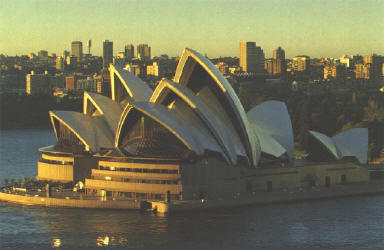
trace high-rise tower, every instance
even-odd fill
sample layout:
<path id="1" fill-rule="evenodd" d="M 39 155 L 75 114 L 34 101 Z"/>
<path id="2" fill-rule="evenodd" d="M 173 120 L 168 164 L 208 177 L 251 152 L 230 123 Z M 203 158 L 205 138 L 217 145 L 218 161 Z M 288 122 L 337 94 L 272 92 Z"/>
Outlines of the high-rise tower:
<path id="1" fill-rule="evenodd" d="M 103 42 L 103 66 L 104 68 L 108 68 L 110 63 L 114 62 L 113 61 L 113 42 L 107 40 Z"/>
<path id="2" fill-rule="evenodd" d="M 150 60 L 151 58 L 151 47 L 146 44 L 141 44 L 137 45 L 137 57 L 142 60 Z"/>
<path id="3" fill-rule="evenodd" d="M 134 59 L 134 46 L 132 44 L 128 44 L 125 46 L 124 55 L 126 60 L 132 60 L 133 57 Z"/>
<path id="4" fill-rule="evenodd" d="M 286 63 L 285 56 L 285 52 L 280 46 L 275 50 L 273 52 L 273 74 L 284 74 L 286 71 Z"/>
<path id="5" fill-rule="evenodd" d="M 71 54 L 76 57 L 77 61 L 82 61 L 83 55 L 83 51 L 82 42 L 80 41 L 73 41 L 72 43 L 71 50 Z"/>
<path id="6" fill-rule="evenodd" d="M 260 46 L 256 46 L 256 42 L 249 42 L 241 41 L 239 46 L 240 50 L 240 66 L 242 70 L 242 71 L 250 73 L 262 73 L 264 70 L 264 59 L 265 61 L 264 53 Z"/>

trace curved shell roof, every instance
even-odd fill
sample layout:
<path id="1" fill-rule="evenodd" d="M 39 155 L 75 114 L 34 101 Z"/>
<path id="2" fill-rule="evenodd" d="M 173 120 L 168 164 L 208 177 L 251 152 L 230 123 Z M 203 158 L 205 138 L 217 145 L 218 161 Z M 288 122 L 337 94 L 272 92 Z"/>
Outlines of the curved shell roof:
<path id="1" fill-rule="evenodd" d="M 244 156 L 245 154 L 244 149 L 239 138 L 232 133 L 226 124 L 220 122 L 211 110 L 205 103 L 201 101 L 199 97 L 195 95 L 192 91 L 182 85 L 178 84 L 166 79 L 162 79 L 162 80 L 154 91 L 150 101 L 157 103 L 162 103 L 172 94 L 176 95 L 186 103 L 195 113 L 201 120 L 209 130 L 212 134 L 231 163 L 235 165 L 237 162 L 237 154 Z"/>
<path id="2" fill-rule="evenodd" d="M 252 125 L 258 128 L 258 132 L 257 134 L 260 140 L 261 148 L 264 153 L 264 149 L 265 143 L 271 144 L 271 145 L 276 143 L 270 141 L 273 139 L 284 148 L 288 154 L 289 158 L 293 159 L 294 143 L 294 139 L 292 125 L 290 117 L 286 105 L 282 102 L 273 100 L 264 102 L 252 108 L 247 114 L 248 118 Z M 278 155 L 281 150 L 276 147 L 276 151 L 273 155 Z M 265 139 L 261 141 L 262 134 L 267 134 L 270 136 L 264 136 Z M 267 138 L 269 138 L 269 142 L 265 140 Z"/>
<path id="3" fill-rule="evenodd" d="M 117 93 L 116 93 L 119 88 L 117 88 L 114 75 L 118 77 L 129 97 L 136 101 L 148 101 L 152 94 L 152 89 L 150 89 L 148 85 L 139 78 L 130 72 L 124 69 L 119 66 L 111 64 L 109 68 L 111 77 L 111 88 L 112 100 L 116 100 Z"/>
<path id="4" fill-rule="evenodd" d="M 189 82 L 190 78 L 193 76 L 196 65 L 200 65 L 208 74 L 219 89 L 220 102 L 224 101 L 223 105 L 230 109 L 228 116 L 236 130 L 247 153 L 248 159 L 251 165 L 257 166 L 261 151 L 258 139 L 250 125 L 244 109 L 232 87 L 215 66 L 205 57 L 193 50 L 186 48 L 182 55 L 176 70 L 174 81 L 190 88 L 195 88 Z M 196 95 L 201 94 L 198 91 Z M 208 99 L 202 100 L 207 101 Z"/>
<path id="5" fill-rule="evenodd" d="M 331 138 L 321 133 L 313 131 L 309 131 L 312 136 L 326 147 L 327 150 L 337 159 L 341 159 L 341 156 L 336 146 Z"/>
<path id="6" fill-rule="evenodd" d="M 344 157 L 350 156 L 355 157 L 362 164 L 367 164 L 368 148 L 368 128 L 356 128 L 344 131 L 331 138 L 325 135 L 318 132 L 310 131 L 310 134 L 327 148 L 328 151 L 337 159 L 341 159 Z"/>
<path id="7" fill-rule="evenodd" d="M 268 133 L 265 131 L 260 127 L 255 124 L 251 124 L 255 132 L 258 136 L 260 143 L 262 152 L 273 156 L 277 158 L 278 158 L 287 153 L 287 150 L 276 140 Z"/>
<path id="8" fill-rule="evenodd" d="M 332 139 L 338 148 L 340 152 L 343 157 L 348 156 L 352 156 L 358 159 L 360 163 L 365 164 L 367 163 L 368 149 L 368 128 L 354 128 L 356 129 L 351 129 L 340 133 L 333 137 Z"/>
<path id="9" fill-rule="evenodd" d="M 187 122 L 183 120 L 178 118 L 174 113 L 170 112 L 167 108 L 162 105 L 154 103 L 144 102 L 134 102 L 129 105 L 127 105 L 123 112 L 122 118 L 119 123 L 118 132 L 115 141 L 115 146 L 119 148 L 119 141 L 121 133 L 122 126 L 126 119 L 130 119 L 130 111 L 135 109 L 154 120 L 166 128 L 180 140 L 189 150 L 194 152 L 199 155 L 201 155 L 204 153 L 204 149 L 196 137 L 197 136 L 193 133 L 195 129 L 191 129 L 191 126 Z"/>
<path id="10" fill-rule="evenodd" d="M 61 123 L 69 129 L 85 146 L 87 151 L 96 152 L 103 148 L 113 148 L 113 142 L 107 127 L 101 117 L 91 117 L 78 112 L 68 111 L 51 111 L 49 112 L 56 137 L 58 139 L 57 129 L 54 122 L 54 119 Z"/>
<path id="11" fill-rule="evenodd" d="M 88 105 L 92 104 L 98 111 L 99 114 L 103 116 L 103 117 L 107 123 L 110 129 L 112 134 L 112 139 L 115 136 L 122 111 L 120 105 L 109 98 L 95 93 L 84 92 L 84 102 L 83 114 L 87 114 L 88 110 Z"/>

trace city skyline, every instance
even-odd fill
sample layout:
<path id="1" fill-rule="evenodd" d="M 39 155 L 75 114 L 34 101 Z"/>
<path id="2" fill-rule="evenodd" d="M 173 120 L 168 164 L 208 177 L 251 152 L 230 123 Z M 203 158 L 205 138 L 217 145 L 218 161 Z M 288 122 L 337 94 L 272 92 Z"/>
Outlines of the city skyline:
<path id="1" fill-rule="evenodd" d="M 114 1 L 113 5 L 103 1 L 18 1 L 3 1 L 0 16 L 3 24 L 0 28 L 0 34 L 7 39 L 0 40 L 0 53 L 7 55 L 21 55 L 44 50 L 60 55 L 65 50 L 70 50 L 71 41 L 82 41 L 84 45 L 90 38 L 93 42 L 91 53 L 98 56 L 102 55 L 102 44 L 104 40 L 114 41 L 114 55 L 123 50 L 126 44 L 137 45 L 143 43 L 151 46 L 153 55 L 167 54 L 171 56 L 177 55 L 186 47 L 197 49 L 210 57 L 229 56 L 239 56 L 238 41 L 253 41 L 264 50 L 266 57 L 272 57 L 272 51 L 280 45 L 286 52 L 286 57 L 291 58 L 302 53 L 314 57 L 339 57 L 345 54 L 384 54 L 383 40 L 384 34 L 384 25 L 380 19 L 384 9 L 384 1 L 335 1 L 331 3 L 299 0 L 289 1 L 209 1 L 185 1 L 177 5 L 172 1 Z"/>

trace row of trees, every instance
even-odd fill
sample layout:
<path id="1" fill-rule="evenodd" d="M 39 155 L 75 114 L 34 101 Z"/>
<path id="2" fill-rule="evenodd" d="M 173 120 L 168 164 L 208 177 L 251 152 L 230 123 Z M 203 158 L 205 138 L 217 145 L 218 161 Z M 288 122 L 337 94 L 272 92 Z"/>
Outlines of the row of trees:
<path id="1" fill-rule="evenodd" d="M 49 128 L 50 126 L 48 111 L 53 110 L 65 110 L 82 111 L 82 98 L 74 99 L 67 98 L 59 99 L 50 95 L 36 95 L 28 96 L 30 95 L 7 94 L 0 94 L 0 129 L 19 128 Z"/>
<path id="2" fill-rule="evenodd" d="M 4 179 L 2 184 L 3 188 L 10 188 L 14 187 L 19 188 L 25 188 L 28 190 L 36 190 L 41 189 L 39 190 L 44 190 L 46 186 L 47 183 L 51 186 L 49 187 L 54 187 L 56 190 L 61 191 L 67 189 L 72 189 L 74 184 L 73 182 L 65 183 L 55 182 L 43 180 L 36 180 L 35 178 L 29 177 L 23 177 L 25 178 L 17 179 Z"/>

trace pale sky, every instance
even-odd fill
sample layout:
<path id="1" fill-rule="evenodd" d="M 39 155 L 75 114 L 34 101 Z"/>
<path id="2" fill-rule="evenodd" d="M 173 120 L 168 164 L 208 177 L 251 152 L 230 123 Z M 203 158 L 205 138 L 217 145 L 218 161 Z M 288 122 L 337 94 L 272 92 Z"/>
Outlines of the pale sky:
<path id="1" fill-rule="evenodd" d="M 196 0 L 82 0 L 0 0 L 0 54 L 11 55 L 18 55 L 45 50 L 59 54 L 65 49 L 70 50 L 72 40 L 81 40 L 86 52 L 86 41 L 92 40 L 92 54 L 102 55 L 102 41 L 107 39 L 114 41 L 114 55 L 123 50 L 126 43 L 134 44 L 147 43 L 152 47 L 152 56 L 163 54 L 173 56 L 180 55 L 184 47 L 189 47 L 211 57 L 226 56 L 239 56 L 239 40 L 254 41 L 262 47 L 267 57 L 272 56 L 272 50 L 279 46 L 285 49 L 287 57 L 304 54 L 314 57 L 339 57 L 344 54 L 370 54 L 374 53 L 384 55 L 384 0 L 212 0 L 201 1 Z"/>

